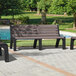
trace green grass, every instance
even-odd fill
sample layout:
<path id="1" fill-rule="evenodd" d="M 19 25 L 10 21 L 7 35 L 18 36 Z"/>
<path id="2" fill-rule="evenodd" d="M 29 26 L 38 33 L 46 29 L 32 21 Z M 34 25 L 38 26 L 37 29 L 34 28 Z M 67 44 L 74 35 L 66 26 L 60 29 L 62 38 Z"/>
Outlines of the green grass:
<path id="1" fill-rule="evenodd" d="M 20 46 L 33 46 L 34 40 L 17 40 L 17 44 L 18 48 Z M 56 43 L 56 39 L 53 39 L 49 40 L 42 40 L 42 45 L 45 46 L 49 46 L 57 44 Z M 66 39 L 66 45 L 69 46 L 70 44 L 70 39 Z M 8 44 L 8 46 L 10 46 L 10 41 L 8 40 L 4 40 L 2 41 Z M 62 45 L 62 39 L 59 44 L 60 45 Z M 76 41 L 75 44 L 76 46 Z M 37 44 L 38 46 L 38 43 Z"/>
<path id="2" fill-rule="evenodd" d="M 76 33 L 76 30 L 69 30 L 65 29 L 60 31 L 65 31 L 69 32 Z"/>
<path id="3" fill-rule="evenodd" d="M 48 24 L 52 24 L 55 20 L 60 21 L 56 23 L 60 25 L 60 29 L 64 28 L 62 29 L 64 30 L 66 28 L 72 28 L 73 26 L 73 16 L 47 16 L 47 22 Z M 36 12 L 23 12 L 23 13 L 16 15 L 15 14 L 15 19 L 19 18 L 21 16 L 29 16 L 30 20 L 29 19 L 29 24 L 40 24 L 41 20 L 41 16 L 36 14 L 38 13 Z M 6 16 L 2 16 L 2 19 L 12 19 L 12 16 L 10 15 Z"/>
<path id="4" fill-rule="evenodd" d="M 25 16 L 23 17 L 28 16 L 29 16 L 30 19 L 41 18 L 41 17 L 36 15 L 35 16 L 36 12 L 23 12 L 23 13 L 16 15 L 14 15 L 15 19 L 16 19 L 20 16 Z M 10 15 L 6 16 L 2 16 L 2 19 L 12 19 L 12 16 Z"/>

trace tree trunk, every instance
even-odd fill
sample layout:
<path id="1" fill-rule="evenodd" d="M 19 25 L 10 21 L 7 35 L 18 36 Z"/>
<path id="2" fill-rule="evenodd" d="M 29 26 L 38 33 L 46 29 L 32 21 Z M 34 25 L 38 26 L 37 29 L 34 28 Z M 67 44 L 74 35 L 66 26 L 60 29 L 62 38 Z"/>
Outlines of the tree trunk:
<path id="1" fill-rule="evenodd" d="M 37 10 L 37 14 L 40 14 L 40 11 L 38 7 Z"/>
<path id="2" fill-rule="evenodd" d="M 76 13 L 74 13 L 74 23 L 73 28 L 76 29 Z"/>
<path id="3" fill-rule="evenodd" d="M 41 22 L 41 23 L 46 24 L 46 14 L 45 10 L 42 10 L 41 17 L 42 15 Z"/>
<path id="4" fill-rule="evenodd" d="M 12 19 L 14 22 L 14 9 L 12 9 Z"/>
<path id="5" fill-rule="evenodd" d="M 14 21 L 14 13 L 12 16 L 12 20 Z"/>
<path id="6" fill-rule="evenodd" d="M 40 10 L 38 5 L 38 1 L 37 3 L 37 14 L 40 14 Z"/>
<path id="7" fill-rule="evenodd" d="M 0 14 L 0 18 L 1 20 L 1 16 Z"/>

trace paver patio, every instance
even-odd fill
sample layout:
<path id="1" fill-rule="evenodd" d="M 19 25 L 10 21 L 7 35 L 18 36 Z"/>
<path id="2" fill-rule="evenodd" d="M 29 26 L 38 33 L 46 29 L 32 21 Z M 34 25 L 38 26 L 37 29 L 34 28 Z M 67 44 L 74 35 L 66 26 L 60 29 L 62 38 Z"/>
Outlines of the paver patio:
<path id="1" fill-rule="evenodd" d="M 68 46 L 66 50 L 64 50 L 61 48 L 46 47 L 42 47 L 45 48 L 41 51 L 40 51 L 37 49 L 32 49 L 32 47 L 31 47 L 28 49 L 24 47 L 23 48 L 19 48 L 19 50 L 15 52 L 10 49 L 9 51 L 10 53 L 10 62 L 8 62 L 6 63 L 3 58 L 3 56 L 0 57 L 0 76 L 76 76 L 76 49 L 72 50 L 68 49 L 70 48 Z"/>

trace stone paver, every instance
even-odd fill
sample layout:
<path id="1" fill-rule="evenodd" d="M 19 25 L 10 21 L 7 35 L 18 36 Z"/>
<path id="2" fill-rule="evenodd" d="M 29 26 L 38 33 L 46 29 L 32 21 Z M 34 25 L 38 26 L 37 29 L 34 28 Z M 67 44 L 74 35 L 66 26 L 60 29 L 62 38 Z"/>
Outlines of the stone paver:
<path id="1" fill-rule="evenodd" d="M 20 54 L 20 55 L 15 54 L 10 51 L 10 62 L 6 63 L 3 59 L 3 55 L 1 58 L 0 56 L 0 76 L 67 76 L 67 74 L 63 74 L 66 72 L 76 75 L 76 57 L 75 59 L 76 55 L 76 49 L 72 50 L 69 49 L 69 48 L 65 50 L 62 50 L 62 48 L 57 48 L 59 49 L 51 48 L 53 49 L 46 47 L 48 48 L 42 50 L 42 51 L 37 50 L 39 49 L 24 49 L 14 52 Z M 63 73 L 58 71 L 58 69 L 62 70 L 64 71 Z M 40 62 L 35 62 L 35 60 L 42 62 L 40 63 L 45 63 L 43 64 L 38 63 Z M 56 70 L 50 67 L 52 66 L 56 68 L 57 68 Z M 51 66 L 47 67 L 49 66 L 46 66 L 46 64 Z M 73 76 L 69 74 L 68 76 Z M 28 58 L 29 57 L 31 58 Z"/>

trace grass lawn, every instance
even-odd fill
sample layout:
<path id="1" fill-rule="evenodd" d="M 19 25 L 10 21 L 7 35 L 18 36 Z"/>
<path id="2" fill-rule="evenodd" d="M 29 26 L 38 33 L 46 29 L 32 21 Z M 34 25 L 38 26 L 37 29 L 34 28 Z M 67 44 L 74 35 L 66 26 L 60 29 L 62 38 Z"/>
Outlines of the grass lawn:
<path id="1" fill-rule="evenodd" d="M 34 40 L 17 40 L 17 46 L 33 46 Z M 55 45 L 56 41 L 56 39 L 52 39 L 50 40 L 42 40 L 42 45 L 45 46 Z M 69 46 L 70 44 L 70 39 L 66 39 L 66 45 Z M 8 46 L 10 46 L 10 41 L 8 40 L 4 40 L 2 41 L 8 44 Z M 62 40 L 61 40 L 59 45 L 62 45 Z M 76 41 L 75 44 L 76 46 Z M 37 44 L 38 46 L 38 43 Z"/>
<path id="2" fill-rule="evenodd" d="M 47 23 L 49 24 L 53 24 L 56 19 L 58 26 L 59 24 L 59 29 L 63 31 L 65 31 L 76 32 L 75 30 L 66 30 L 66 28 L 73 28 L 73 20 L 74 22 L 73 16 L 66 16 L 60 15 L 62 16 L 55 15 L 57 16 L 53 15 L 48 15 L 47 18 Z M 30 18 L 29 23 L 30 24 L 40 24 L 41 20 L 41 15 L 37 15 L 37 12 L 23 12 L 23 13 L 16 15 L 15 14 L 15 19 L 19 18 L 21 16 L 29 16 L 29 20 Z M 8 15 L 10 16 L 2 16 L 2 19 L 12 19 L 12 16 Z"/>

